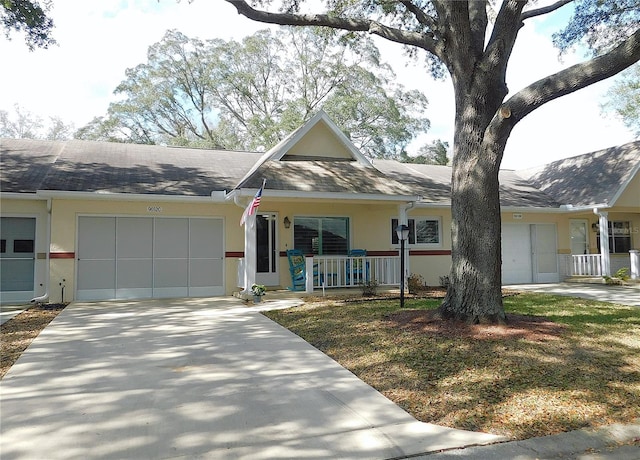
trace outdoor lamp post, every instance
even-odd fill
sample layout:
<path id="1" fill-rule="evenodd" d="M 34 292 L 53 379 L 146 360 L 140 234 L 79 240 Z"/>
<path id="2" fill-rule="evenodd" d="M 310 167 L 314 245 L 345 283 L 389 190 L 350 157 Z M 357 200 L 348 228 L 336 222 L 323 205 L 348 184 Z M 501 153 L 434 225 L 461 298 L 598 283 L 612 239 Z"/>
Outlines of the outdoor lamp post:
<path id="1" fill-rule="evenodd" d="M 405 242 L 409 235 L 409 228 L 406 224 L 401 224 L 396 227 L 396 232 L 401 244 L 400 255 L 400 269 L 401 273 L 400 290 L 400 307 L 404 309 L 404 300 L 405 278 Z"/>

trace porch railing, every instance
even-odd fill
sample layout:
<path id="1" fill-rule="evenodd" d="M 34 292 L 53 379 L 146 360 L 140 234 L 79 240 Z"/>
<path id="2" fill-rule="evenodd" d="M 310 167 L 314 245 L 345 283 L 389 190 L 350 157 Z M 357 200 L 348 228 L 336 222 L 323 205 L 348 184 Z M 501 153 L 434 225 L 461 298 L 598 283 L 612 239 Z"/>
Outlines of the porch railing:
<path id="1" fill-rule="evenodd" d="M 600 254 L 586 254 L 582 255 L 571 255 L 571 269 L 570 276 L 602 276 L 603 272 L 602 265 L 602 259 Z"/>
<path id="2" fill-rule="evenodd" d="M 308 266 L 313 266 L 313 274 L 308 272 L 307 276 L 313 276 L 313 288 L 337 288 L 356 287 L 373 281 L 380 286 L 387 286 L 400 285 L 400 256 L 386 256 L 376 257 L 372 256 L 360 257 L 336 256 L 314 256 L 313 258 L 309 257 Z"/>

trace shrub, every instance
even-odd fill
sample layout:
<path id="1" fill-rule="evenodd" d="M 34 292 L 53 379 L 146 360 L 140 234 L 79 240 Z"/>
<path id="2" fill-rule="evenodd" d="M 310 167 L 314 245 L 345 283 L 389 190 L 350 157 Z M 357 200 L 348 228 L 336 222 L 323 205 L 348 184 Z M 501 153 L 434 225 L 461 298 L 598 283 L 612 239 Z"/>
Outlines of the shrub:
<path id="1" fill-rule="evenodd" d="M 377 294 L 377 289 L 379 285 L 379 283 L 375 280 L 367 280 L 361 284 L 362 292 L 362 296 L 367 297 L 372 296 L 376 296 Z"/>

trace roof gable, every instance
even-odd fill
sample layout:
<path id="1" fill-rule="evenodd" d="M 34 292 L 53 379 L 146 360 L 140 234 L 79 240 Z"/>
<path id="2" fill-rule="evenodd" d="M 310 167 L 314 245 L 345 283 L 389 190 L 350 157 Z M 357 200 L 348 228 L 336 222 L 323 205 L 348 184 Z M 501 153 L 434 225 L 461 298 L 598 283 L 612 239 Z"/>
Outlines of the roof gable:
<path id="1" fill-rule="evenodd" d="M 561 160 L 535 168 L 516 172 L 521 176 L 530 181 L 534 186 L 548 194 L 561 203 L 574 206 L 612 206 L 627 187 L 640 167 L 640 141 L 630 143 Z"/>
<path id="2" fill-rule="evenodd" d="M 323 161 L 328 169 L 339 162 L 354 162 L 365 168 L 372 168 L 371 162 L 364 156 L 330 118 L 324 111 L 321 110 L 302 126 L 293 132 L 264 154 L 260 159 L 242 179 L 237 185 L 236 189 L 251 187 L 262 183 L 262 177 L 257 177 L 269 162 L 314 161 Z"/>

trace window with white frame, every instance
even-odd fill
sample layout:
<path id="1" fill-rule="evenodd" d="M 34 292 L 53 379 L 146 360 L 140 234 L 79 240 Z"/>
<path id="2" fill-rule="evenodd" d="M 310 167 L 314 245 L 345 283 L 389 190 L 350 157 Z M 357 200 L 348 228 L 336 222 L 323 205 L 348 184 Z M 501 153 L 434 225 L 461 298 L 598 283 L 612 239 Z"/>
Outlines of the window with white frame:
<path id="1" fill-rule="evenodd" d="M 441 219 L 438 217 L 416 217 L 408 220 L 409 234 L 407 243 L 411 245 L 434 246 L 440 246 L 442 241 L 441 228 Z M 396 229 L 400 221 L 395 218 L 391 220 L 391 232 L 392 244 L 399 244 Z"/>
<path id="2" fill-rule="evenodd" d="M 608 221 L 609 251 L 611 253 L 627 253 L 631 248 L 631 226 L 629 221 Z M 600 235 L 598 232 L 597 240 L 598 252 L 600 249 Z"/>
<path id="3" fill-rule="evenodd" d="M 349 250 L 349 217 L 294 217 L 294 248 L 300 250 L 306 254 L 311 254 L 324 255 L 333 254 L 346 255 Z"/>

